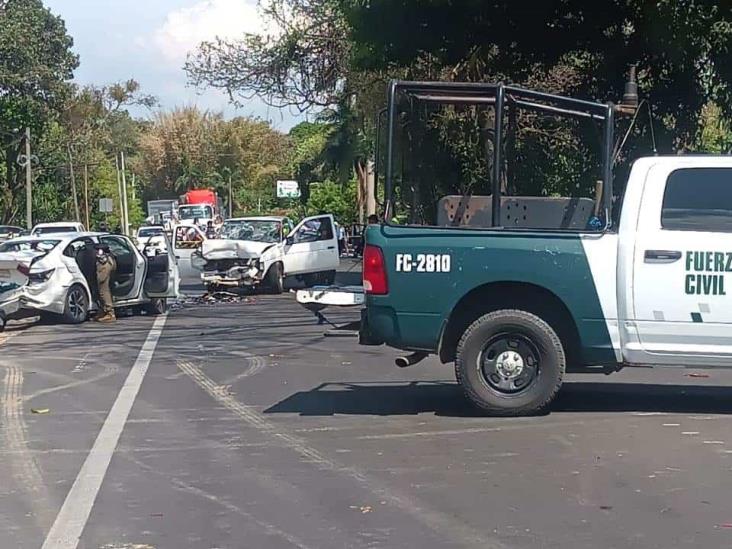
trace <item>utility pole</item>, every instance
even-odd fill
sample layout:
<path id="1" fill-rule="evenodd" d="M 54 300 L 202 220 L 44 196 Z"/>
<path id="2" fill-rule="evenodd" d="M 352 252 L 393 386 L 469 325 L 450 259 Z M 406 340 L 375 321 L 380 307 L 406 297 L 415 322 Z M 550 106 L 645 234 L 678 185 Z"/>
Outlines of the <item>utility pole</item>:
<path id="1" fill-rule="evenodd" d="M 90 219 L 89 206 L 88 183 L 88 164 L 84 163 L 84 193 L 85 215 L 85 226 L 87 230 L 90 230 Z"/>
<path id="2" fill-rule="evenodd" d="M 76 187 L 74 170 L 73 165 L 73 160 L 70 142 L 67 145 L 67 150 L 69 161 L 69 166 L 71 183 L 75 215 L 75 221 L 80 223 L 80 214 L 77 194 Z"/>
<path id="3" fill-rule="evenodd" d="M 126 177 L 125 170 L 126 172 L 124 151 L 120 152 L 121 162 L 121 177 L 122 185 L 123 207 L 123 235 L 129 235 L 129 225 L 127 193 Z"/>
<path id="4" fill-rule="evenodd" d="M 233 218 L 233 202 L 232 181 L 232 177 L 230 172 L 229 175 L 228 179 L 229 203 L 229 218 Z"/>
<path id="5" fill-rule="evenodd" d="M 120 203 L 120 231 L 123 226 L 124 213 L 123 198 L 120 170 L 119 156 L 120 155 L 116 154 L 115 159 L 116 171 L 118 188 L 118 192 Z"/>
<path id="6" fill-rule="evenodd" d="M 32 177 L 31 146 L 30 141 L 31 135 L 30 128 L 26 126 L 25 133 L 26 173 L 26 215 L 27 227 L 29 230 L 33 228 L 32 215 Z"/>

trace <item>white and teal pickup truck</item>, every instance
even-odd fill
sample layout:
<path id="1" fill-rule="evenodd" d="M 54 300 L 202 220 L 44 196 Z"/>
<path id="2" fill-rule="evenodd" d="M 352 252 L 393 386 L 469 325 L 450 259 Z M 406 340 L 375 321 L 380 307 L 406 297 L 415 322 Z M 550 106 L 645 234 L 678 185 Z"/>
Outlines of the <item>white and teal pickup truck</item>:
<path id="1" fill-rule="evenodd" d="M 560 231 L 499 227 L 373 225 L 367 229 L 364 262 L 365 309 L 362 314 L 361 344 L 384 344 L 413 353 L 400 364 L 408 365 L 429 354 L 437 354 L 443 362 L 455 362 L 457 377 L 468 397 L 485 410 L 502 416 L 533 413 L 548 405 L 559 390 L 565 372 L 612 372 L 627 366 L 659 366 L 705 368 L 732 367 L 732 157 L 700 156 L 644 157 L 633 164 L 622 199 L 613 204 L 619 216 L 603 230 Z M 326 291 L 321 302 L 329 303 Z"/>

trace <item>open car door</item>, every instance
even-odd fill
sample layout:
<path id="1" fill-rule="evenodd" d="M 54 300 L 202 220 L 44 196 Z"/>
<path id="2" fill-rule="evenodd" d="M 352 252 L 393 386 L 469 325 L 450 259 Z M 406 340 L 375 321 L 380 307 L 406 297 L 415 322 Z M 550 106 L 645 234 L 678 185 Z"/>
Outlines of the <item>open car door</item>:
<path id="1" fill-rule="evenodd" d="M 293 275 L 336 270 L 340 260 L 334 222 L 332 215 L 321 215 L 303 219 L 290 234 L 285 241 L 283 261 L 286 275 Z"/>
<path id="2" fill-rule="evenodd" d="M 147 296 L 153 298 L 177 298 L 180 282 L 180 274 L 174 251 L 170 242 L 165 235 L 151 237 L 151 239 L 160 239 L 160 242 L 148 242 L 141 252 L 147 262 L 147 270 L 144 285 L 144 289 Z"/>
<path id="3" fill-rule="evenodd" d="M 145 260 L 129 238 L 119 235 L 103 235 L 98 238 L 102 243 L 108 246 L 116 261 L 117 267 L 112 278 L 111 289 L 112 296 L 115 301 L 122 301 L 136 298 L 140 296 L 146 270 Z"/>

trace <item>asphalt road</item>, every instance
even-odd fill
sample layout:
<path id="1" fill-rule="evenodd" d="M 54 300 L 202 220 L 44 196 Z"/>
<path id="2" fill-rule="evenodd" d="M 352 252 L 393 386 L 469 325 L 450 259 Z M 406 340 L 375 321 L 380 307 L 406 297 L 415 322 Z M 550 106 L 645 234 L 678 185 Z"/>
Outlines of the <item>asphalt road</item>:
<path id="1" fill-rule="evenodd" d="M 256 296 L 245 302 L 187 306 L 169 313 L 152 355 L 141 350 L 153 327 L 152 317 L 124 317 L 111 327 L 89 323 L 80 327 L 39 325 L 12 328 L 0 342 L 0 548 L 40 548 L 54 523 L 64 533 L 81 527 L 80 548 L 420 548 L 615 548 L 732 547 L 732 424 L 732 372 L 714 371 L 697 378 L 682 370 L 627 370 L 611 377 L 572 376 L 549 415 L 534 418 L 502 419 L 481 417 L 464 401 L 450 368 L 431 360 L 404 371 L 393 366 L 394 351 L 382 348 L 359 348 L 353 338 L 323 338 L 323 328 L 289 296 Z M 71 489 L 80 474 L 103 461 L 106 446 L 112 459 L 100 475 L 86 477 L 93 489 Z M 106 430 L 118 415 L 120 402 L 132 405 L 117 443 Z M 150 362 L 137 394 L 130 396 L 128 383 L 148 357 Z M 353 319 L 356 312 L 332 315 L 338 323 Z"/>

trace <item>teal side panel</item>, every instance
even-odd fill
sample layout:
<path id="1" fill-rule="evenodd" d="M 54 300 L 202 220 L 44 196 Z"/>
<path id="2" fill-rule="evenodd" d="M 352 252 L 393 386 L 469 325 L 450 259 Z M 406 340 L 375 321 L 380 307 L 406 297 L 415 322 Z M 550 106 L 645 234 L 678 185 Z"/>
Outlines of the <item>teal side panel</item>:
<path id="1" fill-rule="evenodd" d="M 472 230 L 457 228 L 430 228 L 387 226 L 370 226 L 366 234 L 367 243 L 382 247 L 385 257 L 389 287 L 388 296 L 367 296 L 369 331 L 378 339 L 397 348 L 437 351 L 443 325 L 460 299 L 472 290 L 486 284 L 498 282 L 516 282 L 532 284 L 549 290 L 564 302 L 575 320 L 580 335 L 584 360 L 590 363 L 615 362 L 615 356 L 588 261 L 578 234 L 538 232 L 514 232 L 503 230 Z M 396 254 L 448 254 L 451 258 L 451 271 L 446 273 L 396 272 Z"/>

